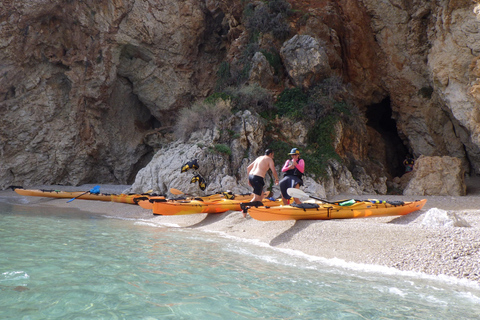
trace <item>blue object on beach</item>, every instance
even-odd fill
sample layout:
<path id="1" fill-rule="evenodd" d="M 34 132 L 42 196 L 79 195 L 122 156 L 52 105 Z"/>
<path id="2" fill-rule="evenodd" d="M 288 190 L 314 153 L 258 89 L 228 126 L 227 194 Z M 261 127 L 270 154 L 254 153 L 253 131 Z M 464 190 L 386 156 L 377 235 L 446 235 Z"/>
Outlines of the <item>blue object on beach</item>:
<path id="1" fill-rule="evenodd" d="M 92 194 L 99 194 L 100 192 L 100 186 L 96 185 L 98 186 L 93 187 L 89 192 Z"/>
<path id="2" fill-rule="evenodd" d="M 267 199 L 271 201 L 275 201 L 275 198 L 271 197 L 267 197 Z"/>
<path id="3" fill-rule="evenodd" d="M 67 201 L 67 203 L 68 203 L 88 193 L 95 194 L 99 194 L 100 192 L 100 185 L 99 187 L 98 185 L 94 187 L 89 191 L 83 193 L 78 196 L 75 197 Z"/>

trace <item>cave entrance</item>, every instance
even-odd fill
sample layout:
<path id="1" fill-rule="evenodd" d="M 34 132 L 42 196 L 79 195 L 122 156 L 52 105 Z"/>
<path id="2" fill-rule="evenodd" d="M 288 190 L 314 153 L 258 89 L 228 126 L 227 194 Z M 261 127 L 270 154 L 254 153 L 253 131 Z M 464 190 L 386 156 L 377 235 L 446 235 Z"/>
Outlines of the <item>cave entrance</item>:
<path id="1" fill-rule="evenodd" d="M 382 146 L 371 145 L 369 152 L 370 157 L 381 161 L 391 178 L 401 176 L 405 173 L 403 162 L 409 153 L 407 148 L 398 134 L 396 122 L 392 117 L 392 111 L 390 97 L 387 97 L 379 103 L 373 104 L 367 107 L 366 115 L 367 119 L 367 126 L 369 126 L 379 133 L 383 142 Z M 373 141 L 379 141 L 375 139 L 370 139 Z"/>

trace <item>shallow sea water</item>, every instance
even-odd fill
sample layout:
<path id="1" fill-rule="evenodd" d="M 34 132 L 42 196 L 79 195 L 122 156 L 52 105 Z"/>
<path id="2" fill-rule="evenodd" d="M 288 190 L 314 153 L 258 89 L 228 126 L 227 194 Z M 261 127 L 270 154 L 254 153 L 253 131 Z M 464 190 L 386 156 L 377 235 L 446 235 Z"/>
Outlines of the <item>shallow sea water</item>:
<path id="1" fill-rule="evenodd" d="M 285 252 L 247 242 L 189 229 L 153 225 L 147 221 L 112 219 L 74 210 L 31 207 L 0 202 L 0 319 L 478 319 L 480 314 L 480 286 L 475 283 L 402 272 L 304 256 L 293 252 Z"/>

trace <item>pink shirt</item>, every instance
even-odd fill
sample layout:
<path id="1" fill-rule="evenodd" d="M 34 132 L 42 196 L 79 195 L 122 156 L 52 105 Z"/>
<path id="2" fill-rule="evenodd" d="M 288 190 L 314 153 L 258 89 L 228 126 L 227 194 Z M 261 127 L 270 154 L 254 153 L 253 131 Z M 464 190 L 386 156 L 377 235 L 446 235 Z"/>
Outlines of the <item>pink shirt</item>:
<path id="1" fill-rule="evenodd" d="M 302 173 L 304 173 L 305 163 L 303 159 L 300 159 L 295 167 L 297 169 Z M 286 161 L 282 169 L 282 172 L 285 172 L 291 169 L 288 167 L 291 165 L 292 161 L 291 159 L 290 159 Z"/>

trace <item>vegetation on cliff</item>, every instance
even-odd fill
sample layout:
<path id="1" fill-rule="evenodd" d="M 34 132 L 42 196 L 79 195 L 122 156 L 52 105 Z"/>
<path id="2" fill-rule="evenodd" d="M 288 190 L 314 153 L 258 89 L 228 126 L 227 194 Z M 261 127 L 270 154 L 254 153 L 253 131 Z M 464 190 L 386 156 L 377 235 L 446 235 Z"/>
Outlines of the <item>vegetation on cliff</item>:
<path id="1" fill-rule="evenodd" d="M 274 91 L 268 90 L 254 83 L 249 85 L 248 80 L 253 56 L 257 51 L 262 53 L 274 71 L 276 77 L 287 78 L 279 52 L 279 48 L 272 45 L 267 48 L 262 47 L 260 39 L 269 35 L 274 39 L 270 43 L 279 45 L 292 34 L 288 19 L 292 14 L 291 6 L 286 0 L 273 0 L 263 5 L 254 2 L 246 3 L 242 18 L 248 34 L 248 42 L 240 57 L 232 63 L 223 60 L 218 69 L 216 91 L 195 107 L 182 110 L 176 125 L 176 132 L 185 139 L 193 130 L 209 124 L 212 129 L 220 124 L 220 115 L 225 113 L 224 104 L 231 105 L 232 112 L 243 110 L 254 111 L 264 118 L 268 129 L 264 138 L 265 147 L 273 148 L 279 154 L 286 154 L 294 145 L 276 125 L 279 118 L 288 118 L 294 121 L 307 123 L 309 128 L 305 145 L 301 146 L 303 156 L 309 165 L 309 174 L 318 177 L 325 176 L 327 164 L 330 159 L 342 160 L 335 150 L 333 143 L 335 139 L 335 127 L 338 121 L 349 122 L 355 108 L 349 101 L 348 93 L 340 77 L 335 76 L 319 81 L 310 88 L 294 87 L 285 87 L 276 97 Z M 228 144 L 235 135 L 224 135 L 224 142 Z M 209 118 L 203 123 L 199 124 L 194 119 Z M 206 111 L 198 106 L 209 106 L 210 111 Z M 214 115 L 215 111 L 218 107 L 218 113 Z"/>

